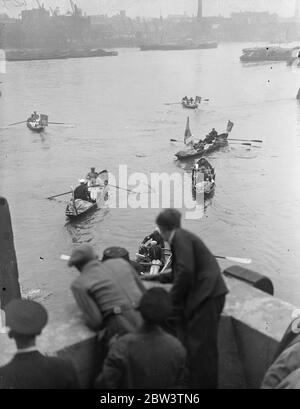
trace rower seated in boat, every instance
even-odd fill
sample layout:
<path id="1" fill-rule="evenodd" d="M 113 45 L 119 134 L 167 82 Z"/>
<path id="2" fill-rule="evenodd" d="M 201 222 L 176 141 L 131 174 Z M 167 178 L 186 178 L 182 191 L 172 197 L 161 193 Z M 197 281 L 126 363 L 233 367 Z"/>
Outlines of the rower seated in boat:
<path id="1" fill-rule="evenodd" d="M 199 142 L 193 145 L 194 149 L 199 150 L 204 148 L 205 146 L 205 145 L 204 141 L 200 140 L 199 141 Z"/>
<path id="2" fill-rule="evenodd" d="M 80 185 L 75 188 L 74 193 L 74 198 L 75 200 L 78 199 L 86 201 L 93 202 L 91 198 L 90 193 L 88 189 L 87 183 L 85 179 L 79 179 Z"/>
<path id="3" fill-rule="evenodd" d="M 39 113 L 38 115 L 36 111 L 34 111 L 30 118 L 31 121 L 37 121 L 39 118 Z"/>
<path id="4" fill-rule="evenodd" d="M 95 170 L 95 167 L 91 167 L 91 171 L 87 174 L 86 178 L 89 182 L 90 180 L 90 185 L 92 186 L 96 185 L 96 180 L 98 176 L 98 174 Z"/>

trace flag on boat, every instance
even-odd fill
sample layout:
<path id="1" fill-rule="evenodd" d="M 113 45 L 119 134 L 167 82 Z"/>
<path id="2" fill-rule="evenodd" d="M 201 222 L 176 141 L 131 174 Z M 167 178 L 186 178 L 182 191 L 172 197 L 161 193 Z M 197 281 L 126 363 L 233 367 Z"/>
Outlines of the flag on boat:
<path id="1" fill-rule="evenodd" d="M 195 99 L 195 103 L 199 103 L 197 102 L 201 103 L 201 97 L 200 96 L 196 96 Z"/>
<path id="2" fill-rule="evenodd" d="M 48 115 L 42 114 L 40 116 L 40 124 L 43 126 L 48 126 Z"/>
<path id="3" fill-rule="evenodd" d="M 188 116 L 187 120 L 184 136 L 184 143 L 187 145 L 193 145 L 193 136 L 190 129 L 189 124 L 189 118 Z"/>
<path id="4" fill-rule="evenodd" d="M 234 125 L 234 123 L 229 120 L 228 119 L 227 127 L 226 131 L 228 132 L 226 133 L 230 133 Z"/>

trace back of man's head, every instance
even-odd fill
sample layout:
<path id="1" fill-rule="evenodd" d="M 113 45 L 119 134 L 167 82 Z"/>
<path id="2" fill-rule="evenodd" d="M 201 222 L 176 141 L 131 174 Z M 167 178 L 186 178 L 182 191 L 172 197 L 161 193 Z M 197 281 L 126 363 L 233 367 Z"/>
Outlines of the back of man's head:
<path id="1" fill-rule="evenodd" d="M 164 289 L 160 287 L 153 287 L 145 292 L 140 301 L 139 308 L 141 314 L 144 319 L 147 323 L 154 324 L 162 324 L 170 315 L 172 311 L 172 305 L 170 296 L 168 292 Z"/>
<path id="2" fill-rule="evenodd" d="M 75 248 L 72 252 L 71 256 L 68 262 L 68 264 L 71 268 L 71 266 L 75 266 L 80 272 L 84 266 L 89 262 L 98 258 L 94 251 L 92 247 L 89 245 L 85 244 Z"/>

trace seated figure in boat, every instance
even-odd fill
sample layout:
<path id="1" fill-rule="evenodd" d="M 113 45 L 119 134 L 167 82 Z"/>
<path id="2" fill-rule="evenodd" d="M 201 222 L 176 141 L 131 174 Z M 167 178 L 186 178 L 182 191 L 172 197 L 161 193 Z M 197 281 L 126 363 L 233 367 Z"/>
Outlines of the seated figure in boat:
<path id="1" fill-rule="evenodd" d="M 95 167 L 91 167 L 91 171 L 87 174 L 86 179 L 90 181 L 90 185 L 92 186 L 97 184 L 96 182 L 97 176 L 98 178 L 98 174 L 95 170 Z"/>
<path id="2" fill-rule="evenodd" d="M 163 250 L 165 246 L 164 240 L 163 239 L 158 230 L 155 230 L 154 232 L 149 235 L 145 237 L 139 249 L 139 254 L 146 256 L 144 260 L 150 261 L 157 260 L 164 261 L 164 254 Z"/>
<path id="3" fill-rule="evenodd" d="M 88 189 L 87 183 L 85 179 L 81 179 L 80 181 L 79 179 L 80 184 L 79 187 L 78 185 L 74 191 L 74 199 L 80 199 L 86 201 L 92 202 L 92 200 L 90 196 L 90 193 Z"/>
<path id="4" fill-rule="evenodd" d="M 204 148 L 205 146 L 205 145 L 204 141 L 200 140 L 199 141 L 199 142 L 193 145 L 193 148 L 196 150 L 200 150 Z"/>
<path id="5" fill-rule="evenodd" d="M 182 102 L 188 102 L 188 99 L 186 95 L 183 99 L 182 97 Z"/>
<path id="6" fill-rule="evenodd" d="M 38 115 L 36 111 L 34 111 L 30 118 L 31 121 L 37 121 L 39 118 L 39 113 Z"/>
<path id="7" fill-rule="evenodd" d="M 193 104 L 194 103 L 194 99 L 191 97 L 189 101 L 190 104 Z"/>

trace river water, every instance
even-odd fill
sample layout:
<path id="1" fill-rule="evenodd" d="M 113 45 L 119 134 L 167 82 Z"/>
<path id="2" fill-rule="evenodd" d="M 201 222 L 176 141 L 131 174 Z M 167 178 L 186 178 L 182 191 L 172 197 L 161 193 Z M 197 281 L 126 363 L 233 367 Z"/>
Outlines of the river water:
<path id="1" fill-rule="evenodd" d="M 66 224 L 64 212 L 68 196 L 49 201 L 45 197 L 66 191 L 89 171 L 90 166 L 108 170 L 117 176 L 119 165 L 127 165 L 129 174 L 139 172 L 148 175 L 152 172 L 185 173 L 190 171 L 190 164 L 177 164 L 174 154 L 183 147 L 180 143 L 171 143 L 170 138 L 182 139 L 188 114 L 194 136 L 203 137 L 213 126 L 220 132 L 224 130 L 228 119 L 234 122 L 231 138 L 260 139 L 264 142 L 251 147 L 232 143 L 224 150 L 212 154 L 209 160 L 215 167 L 217 184 L 215 194 L 206 204 L 203 217 L 195 220 L 183 220 L 184 227 L 198 234 L 215 254 L 240 257 L 251 257 L 253 262 L 250 268 L 267 275 L 273 280 L 276 295 L 300 306 L 300 184 L 300 105 L 295 98 L 300 84 L 300 69 L 288 67 L 283 63 L 240 64 L 241 49 L 251 44 L 220 44 L 218 49 L 164 52 L 141 52 L 135 49 L 120 49 L 118 57 L 7 63 L 7 73 L 1 77 L 0 144 L 0 193 L 8 199 L 12 218 L 21 284 L 24 291 L 39 290 L 37 298 L 48 306 L 54 317 L 61 317 L 66 306 L 71 304 L 70 282 L 78 274 L 58 258 L 62 254 L 69 254 L 74 244 L 90 242 L 100 254 L 106 246 L 117 245 L 126 247 L 134 258 L 140 240 L 153 229 L 158 209 L 101 209 L 78 223 Z M 23 124 L 7 128 L 7 124 L 26 119 L 33 110 L 48 114 L 50 121 L 67 123 L 67 125 L 49 125 L 46 133 L 41 135 L 32 133 Z M 166 105 L 180 100 L 183 95 L 193 96 L 199 95 L 206 99 L 197 112 L 187 112 L 179 104 Z M 221 267 L 231 266 L 231 262 L 221 261 Z M 111 199 L 117 191 L 111 187 Z"/>

